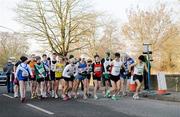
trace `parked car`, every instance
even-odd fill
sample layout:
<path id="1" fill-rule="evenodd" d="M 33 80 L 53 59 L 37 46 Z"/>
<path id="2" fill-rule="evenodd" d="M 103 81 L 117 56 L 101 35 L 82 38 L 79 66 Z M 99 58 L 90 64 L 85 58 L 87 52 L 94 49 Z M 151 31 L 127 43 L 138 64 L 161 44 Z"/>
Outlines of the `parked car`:
<path id="1" fill-rule="evenodd" d="M 4 85 L 5 86 L 7 81 L 7 77 L 5 72 L 1 71 L 0 72 L 0 85 Z"/>

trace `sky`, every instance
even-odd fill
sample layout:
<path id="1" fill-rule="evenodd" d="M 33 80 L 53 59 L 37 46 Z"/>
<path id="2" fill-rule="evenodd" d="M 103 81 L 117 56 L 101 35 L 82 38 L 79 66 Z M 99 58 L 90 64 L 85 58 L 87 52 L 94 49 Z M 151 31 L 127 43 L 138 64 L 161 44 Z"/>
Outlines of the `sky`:
<path id="1" fill-rule="evenodd" d="M 112 16 L 113 19 L 116 19 L 122 22 L 125 22 L 127 19 L 126 14 L 126 10 L 130 8 L 135 8 L 137 5 L 144 9 L 148 9 L 152 8 L 158 4 L 162 3 L 166 3 L 169 6 L 175 7 L 176 11 L 180 10 L 180 4 L 178 4 L 178 0 L 90 0 L 88 1 L 92 2 L 92 6 L 93 6 L 95 10 L 106 13 L 105 14 L 105 15 Z M 15 21 L 15 17 L 17 16 L 16 12 L 14 10 L 16 7 L 17 3 L 22 1 L 24 0 L 0 0 L 0 31 L 14 31 L 18 32 L 19 31 L 23 31 L 23 26 Z M 38 46 L 34 40 L 31 40 L 34 47 L 32 51 Z M 1 28 L 1 26 L 8 28 L 10 29 Z"/>

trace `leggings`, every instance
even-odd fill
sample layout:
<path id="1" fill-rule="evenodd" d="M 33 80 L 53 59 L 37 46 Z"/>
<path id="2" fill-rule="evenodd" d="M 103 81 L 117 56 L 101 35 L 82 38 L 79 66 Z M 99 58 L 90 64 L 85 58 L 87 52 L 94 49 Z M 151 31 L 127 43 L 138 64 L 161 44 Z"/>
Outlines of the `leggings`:
<path id="1" fill-rule="evenodd" d="M 25 98 L 26 94 L 26 81 L 20 80 L 19 83 L 20 90 L 20 94 L 21 98 Z"/>

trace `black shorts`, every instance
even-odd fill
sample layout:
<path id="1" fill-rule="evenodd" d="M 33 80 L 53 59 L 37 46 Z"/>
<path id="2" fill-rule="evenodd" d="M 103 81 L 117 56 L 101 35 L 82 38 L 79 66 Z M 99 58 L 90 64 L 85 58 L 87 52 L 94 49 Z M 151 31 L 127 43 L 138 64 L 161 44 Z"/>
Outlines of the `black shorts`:
<path id="1" fill-rule="evenodd" d="M 87 77 L 86 77 L 89 81 L 91 78 L 91 74 L 87 74 Z"/>
<path id="2" fill-rule="evenodd" d="M 39 83 L 40 83 L 46 80 L 44 79 L 46 78 L 40 78 L 35 80 Z"/>
<path id="3" fill-rule="evenodd" d="M 99 77 L 93 76 L 93 80 L 101 81 L 101 77 Z"/>
<path id="4" fill-rule="evenodd" d="M 64 78 L 61 77 L 56 77 L 55 80 L 60 80 Z"/>
<path id="5" fill-rule="evenodd" d="M 143 75 L 136 75 L 136 73 L 133 77 L 133 80 L 140 80 L 138 81 L 142 83 L 143 79 Z"/>
<path id="6" fill-rule="evenodd" d="M 116 82 L 120 80 L 120 76 L 119 75 L 117 76 L 111 75 L 110 78 L 112 81 Z"/>
<path id="7" fill-rule="evenodd" d="M 30 75 L 29 80 L 32 81 L 36 81 L 36 76 L 35 74 L 33 79 Z"/>
<path id="8" fill-rule="evenodd" d="M 51 71 L 50 72 L 50 80 L 55 80 L 55 72 Z"/>
<path id="9" fill-rule="evenodd" d="M 51 77 L 50 79 L 49 74 L 46 78 L 45 76 L 45 81 L 51 81 Z"/>
<path id="10" fill-rule="evenodd" d="M 131 77 L 131 72 L 128 72 L 127 76 L 129 80 Z"/>
<path id="11" fill-rule="evenodd" d="M 75 78 L 73 77 L 69 78 L 65 77 L 63 77 L 64 80 L 68 82 L 69 81 L 74 81 Z"/>

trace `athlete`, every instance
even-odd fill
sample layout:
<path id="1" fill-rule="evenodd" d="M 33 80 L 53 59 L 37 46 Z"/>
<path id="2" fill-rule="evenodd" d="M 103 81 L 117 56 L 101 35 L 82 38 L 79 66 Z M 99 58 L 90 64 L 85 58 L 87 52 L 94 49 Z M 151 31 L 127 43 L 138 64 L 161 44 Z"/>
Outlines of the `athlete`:
<path id="1" fill-rule="evenodd" d="M 34 54 L 31 55 L 31 61 L 30 59 L 29 65 L 33 74 L 34 77 L 32 79 L 31 77 L 29 78 L 30 82 L 31 98 L 32 99 L 34 99 L 36 96 L 36 84 L 37 84 L 35 76 L 35 70 L 36 58 Z"/>
<path id="2" fill-rule="evenodd" d="M 18 78 L 14 78 L 14 97 L 17 98 L 19 97 L 19 82 Z M 15 62 L 17 63 L 15 64 L 13 70 L 14 68 L 14 77 L 18 66 L 18 65 L 22 63 L 20 59 L 19 61 Z"/>
<path id="3" fill-rule="evenodd" d="M 133 95 L 133 99 L 139 99 L 139 92 L 141 88 L 143 80 L 143 74 L 145 69 L 147 73 L 148 71 L 148 69 L 146 63 L 143 62 L 144 58 L 144 56 L 142 55 L 138 57 L 138 62 L 131 65 L 131 67 L 134 66 L 134 74 L 133 79 L 136 83 L 137 85 L 135 94 Z"/>
<path id="4" fill-rule="evenodd" d="M 110 53 L 108 51 L 106 54 L 106 57 L 101 60 L 101 62 L 103 65 L 103 75 L 102 79 L 103 81 L 103 85 L 105 86 L 104 95 L 105 93 L 110 87 L 110 68 L 112 60 L 110 57 Z"/>
<path id="5" fill-rule="evenodd" d="M 133 64 L 134 64 L 134 60 L 128 55 L 126 54 L 125 58 L 124 63 L 125 68 L 122 69 L 121 76 L 120 75 L 121 81 L 121 88 L 122 94 L 123 96 L 127 95 L 127 94 L 129 87 L 130 80 L 131 74 L 131 70 L 132 72 L 133 66 L 129 71 L 129 67 Z"/>
<path id="6" fill-rule="evenodd" d="M 63 86 L 64 83 L 62 75 L 64 68 L 65 63 L 64 65 L 64 59 L 62 57 L 58 56 L 58 59 L 55 65 L 55 82 L 54 85 L 55 83 L 54 87 L 55 95 L 56 100 L 59 96 L 58 97 L 59 84 L 61 80 L 62 92 L 63 90 L 63 88 L 64 84 Z"/>
<path id="7" fill-rule="evenodd" d="M 97 90 L 101 88 L 101 82 L 102 72 L 103 66 L 100 60 L 100 59 L 99 55 L 95 55 L 94 57 L 95 61 L 92 65 L 92 73 L 94 85 L 94 98 L 95 100 L 98 99 L 97 92 Z"/>
<path id="8" fill-rule="evenodd" d="M 39 99 L 46 98 L 45 82 L 45 80 L 46 76 L 47 78 L 46 69 L 43 62 L 41 62 L 41 57 L 39 56 L 36 57 L 37 63 L 35 65 L 35 70 L 36 80 L 38 84 L 37 87 L 37 93 L 39 94 L 37 94 L 39 98 Z"/>
<path id="9" fill-rule="evenodd" d="M 32 78 L 34 77 L 32 72 L 28 64 L 27 65 L 28 61 L 28 58 L 24 56 L 20 56 L 22 57 L 20 59 L 22 63 L 18 65 L 15 75 L 15 79 L 17 79 L 18 77 L 20 88 L 21 102 L 23 103 L 25 102 L 26 92 L 26 82 L 30 76 L 30 74 Z"/>
<path id="10" fill-rule="evenodd" d="M 57 54 L 55 53 L 52 54 L 52 59 L 50 63 L 50 76 L 51 80 L 50 78 L 51 82 L 50 80 L 51 84 L 51 90 L 52 88 L 51 92 L 51 96 L 54 97 L 55 97 L 54 87 L 55 75 L 55 65 L 57 61 L 56 58 L 57 58 Z"/>
<path id="11" fill-rule="evenodd" d="M 45 94 L 46 92 L 45 97 L 47 97 L 47 94 L 50 94 L 50 87 L 51 89 L 50 84 L 50 63 L 46 54 L 43 54 L 42 57 L 42 61 L 44 65 L 46 72 L 45 85 Z"/>
<path id="12" fill-rule="evenodd" d="M 86 58 L 83 58 L 80 60 L 81 61 L 77 63 L 78 71 L 78 75 L 75 79 L 74 86 L 75 98 L 77 98 L 77 93 L 79 85 L 82 80 L 83 83 L 83 87 L 84 85 L 83 89 L 84 95 L 83 94 L 83 99 L 87 99 L 87 82 L 88 84 L 87 77 L 87 65 L 85 59 Z"/>
<path id="13" fill-rule="evenodd" d="M 64 83 L 63 96 L 63 100 L 66 100 L 70 99 L 72 94 L 71 93 L 73 86 L 73 82 L 75 78 L 76 76 L 77 78 L 78 73 L 78 69 L 76 65 L 75 60 L 76 59 L 73 58 L 69 59 L 69 64 L 65 66 L 63 73 Z"/>
<path id="14" fill-rule="evenodd" d="M 108 97 L 113 96 L 111 97 L 112 99 L 113 100 L 117 100 L 116 94 L 117 95 L 119 93 L 120 89 L 120 77 L 119 79 L 120 75 L 120 70 L 123 66 L 123 63 L 120 58 L 120 53 L 115 53 L 115 59 L 112 61 L 111 66 L 111 75 L 110 80 L 111 78 L 112 87 L 110 91 L 109 89 L 106 93 L 106 97 Z"/>
<path id="15" fill-rule="evenodd" d="M 93 60 L 89 59 L 87 61 L 87 78 L 86 76 L 87 80 L 86 86 L 87 90 L 87 94 L 86 94 L 89 98 L 91 95 L 89 89 L 90 82 L 91 78 L 92 66 L 92 61 Z"/>

